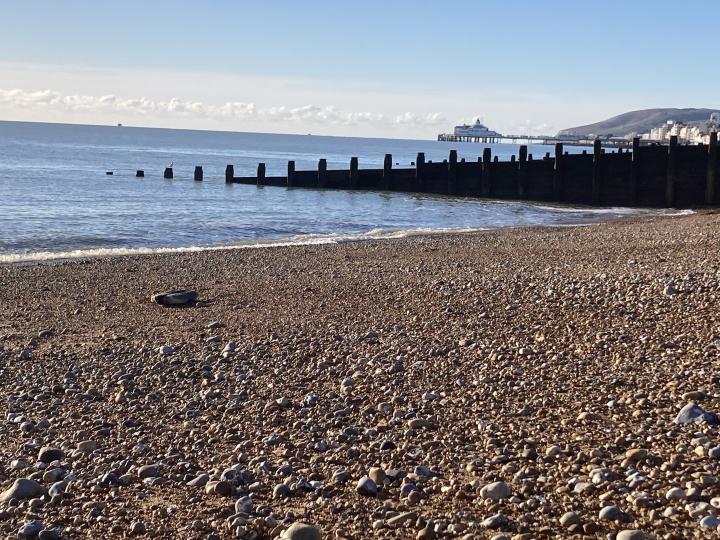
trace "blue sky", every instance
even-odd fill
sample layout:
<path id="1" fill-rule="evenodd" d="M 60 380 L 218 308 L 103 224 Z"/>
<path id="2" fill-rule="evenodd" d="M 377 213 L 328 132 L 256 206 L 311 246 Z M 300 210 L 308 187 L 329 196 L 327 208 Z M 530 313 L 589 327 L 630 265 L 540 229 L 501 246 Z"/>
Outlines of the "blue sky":
<path id="1" fill-rule="evenodd" d="M 136 1 L 110 2 L 33 0 L 4 2 L 0 41 L 0 119 L 15 119 L 105 123 L 262 131 L 426 137 L 479 115 L 496 130 L 547 132 L 638 108 L 661 107 L 720 107 L 717 23 L 720 19 L 720 1 L 677 2 L 668 0 L 587 2 L 577 1 L 359 1 Z"/>

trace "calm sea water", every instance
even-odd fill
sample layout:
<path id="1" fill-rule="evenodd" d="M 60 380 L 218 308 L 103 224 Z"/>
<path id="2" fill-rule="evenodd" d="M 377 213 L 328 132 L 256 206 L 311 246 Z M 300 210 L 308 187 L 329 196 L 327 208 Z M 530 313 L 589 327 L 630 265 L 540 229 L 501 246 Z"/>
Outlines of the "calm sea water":
<path id="1" fill-rule="evenodd" d="M 269 175 L 286 173 L 287 161 L 294 158 L 297 170 L 316 169 L 319 157 L 328 159 L 328 168 L 347 168 L 351 156 L 358 156 L 360 167 L 381 166 L 385 153 L 392 153 L 396 163 L 407 167 L 420 150 L 431 160 L 444 160 L 451 148 L 457 148 L 460 157 L 476 160 L 483 145 L 429 141 L 327 137 L 5 122 L 0 122 L 0 262 L 185 248 L 291 242 L 327 242 L 355 238 L 393 236 L 447 229 L 476 229 L 528 225 L 549 225 L 575 223 L 631 212 L 623 209 L 597 210 L 394 193 L 332 191 L 225 185 L 224 170 L 227 163 L 235 164 L 236 175 L 253 175 L 259 162 L 265 162 Z M 492 145 L 494 155 L 507 158 L 518 151 L 515 145 Z M 192 181 L 194 165 L 204 166 L 205 182 Z M 175 180 L 162 179 L 163 168 L 174 161 Z M 528 150 L 538 158 L 551 148 L 531 145 Z M 145 170 L 145 179 L 134 178 L 136 168 Z"/>

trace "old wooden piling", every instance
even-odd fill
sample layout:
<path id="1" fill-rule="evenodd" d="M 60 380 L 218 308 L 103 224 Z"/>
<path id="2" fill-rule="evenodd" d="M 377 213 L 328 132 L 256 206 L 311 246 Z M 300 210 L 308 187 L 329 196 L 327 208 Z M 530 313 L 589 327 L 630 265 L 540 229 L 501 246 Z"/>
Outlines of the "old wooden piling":
<path id="1" fill-rule="evenodd" d="M 526 199 L 528 175 L 528 168 L 527 164 L 528 160 L 528 153 L 526 144 L 519 147 L 519 152 L 517 184 L 518 199 Z"/>
<path id="2" fill-rule="evenodd" d="M 265 185 L 266 181 L 265 182 L 266 176 L 266 167 L 265 163 L 260 162 L 262 163 L 258 163 L 257 170 L 257 185 L 260 186 Z"/>
<path id="3" fill-rule="evenodd" d="M 562 202 L 563 196 L 563 169 L 562 165 L 563 155 L 563 143 L 555 143 L 555 157 L 553 173 L 553 201 L 558 202 Z"/>
<path id="4" fill-rule="evenodd" d="M 135 176 L 139 178 L 143 178 L 145 175 L 144 170 L 137 170 Z"/>
<path id="5" fill-rule="evenodd" d="M 492 174 L 491 170 L 492 164 L 492 154 L 490 148 L 484 148 L 483 150 L 481 172 L 480 191 L 481 197 L 492 197 Z"/>
<path id="6" fill-rule="evenodd" d="M 458 173 L 458 159 L 456 150 L 450 150 L 448 162 L 448 170 L 447 191 L 449 195 L 457 195 L 458 191 L 457 187 Z"/>
<path id="7" fill-rule="evenodd" d="M 392 190 L 392 175 L 393 171 L 392 154 L 385 154 L 383 165 L 383 171 L 382 184 L 381 188 L 384 190 Z"/>
<path id="8" fill-rule="evenodd" d="M 203 181 L 203 170 L 202 166 L 195 166 L 194 173 L 194 180 L 197 181 Z"/>
<path id="9" fill-rule="evenodd" d="M 418 152 L 416 159 L 416 182 L 415 191 L 421 192 L 425 191 L 425 156 L 423 152 Z"/>
<path id="10" fill-rule="evenodd" d="M 234 166 L 230 164 L 229 163 L 226 167 L 225 172 L 225 179 L 226 183 L 230 183 L 234 182 Z"/>
<path id="11" fill-rule="evenodd" d="M 322 188 L 326 188 L 327 176 L 327 162 L 325 158 L 321 158 L 318 163 L 317 182 L 317 187 Z"/>
<path id="12" fill-rule="evenodd" d="M 294 185 L 295 165 L 295 161 L 291 160 L 289 162 L 288 160 L 287 171 L 287 186 L 289 187 L 293 187 Z"/>
<path id="13" fill-rule="evenodd" d="M 667 160 L 667 166 L 665 190 L 665 207 L 673 207 L 675 200 L 675 178 L 677 170 L 677 158 L 678 140 L 677 136 L 672 135 L 669 142 Z"/>
<path id="14" fill-rule="evenodd" d="M 631 169 L 630 174 L 630 184 L 629 188 L 630 192 L 630 200 L 632 205 L 636 205 L 638 200 L 638 192 L 640 169 L 640 137 L 634 137 L 632 143 Z"/>
<path id="15" fill-rule="evenodd" d="M 166 167 L 164 171 L 163 177 L 166 179 L 173 179 L 173 169 L 170 167 Z"/>
<path id="16" fill-rule="evenodd" d="M 714 204 L 716 199 L 716 181 L 718 165 L 718 136 L 717 132 L 711 132 L 710 134 L 708 150 L 708 157 L 706 177 L 705 204 L 710 205 Z"/>
<path id="17" fill-rule="evenodd" d="M 601 142 L 599 139 L 595 139 L 593 143 L 593 159 L 591 185 L 591 200 L 592 204 L 598 204 L 601 196 L 600 189 L 601 191 L 601 162 L 603 154 L 602 149 Z"/>
<path id="18" fill-rule="evenodd" d="M 349 189 L 357 189 L 359 184 L 359 165 L 357 157 L 351 157 L 350 161 L 349 182 Z"/>

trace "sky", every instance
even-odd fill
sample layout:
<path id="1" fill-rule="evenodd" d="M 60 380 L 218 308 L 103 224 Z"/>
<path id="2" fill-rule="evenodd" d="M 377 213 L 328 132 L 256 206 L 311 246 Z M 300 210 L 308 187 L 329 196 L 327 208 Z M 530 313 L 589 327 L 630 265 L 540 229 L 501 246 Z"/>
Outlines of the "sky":
<path id="1" fill-rule="evenodd" d="M 594 122 L 630 110 L 659 107 L 720 107 L 720 77 L 717 29 L 720 13 L 719 0 L 665 0 L 588 2 L 573 0 L 455 0 L 451 2 L 415 0 L 211 0 L 199 1 L 3 0 L 0 30 L 0 120 L 38 121 L 267 132 L 384 137 L 429 138 L 478 117 L 489 127 L 503 133 L 552 134 L 563 128 Z"/>

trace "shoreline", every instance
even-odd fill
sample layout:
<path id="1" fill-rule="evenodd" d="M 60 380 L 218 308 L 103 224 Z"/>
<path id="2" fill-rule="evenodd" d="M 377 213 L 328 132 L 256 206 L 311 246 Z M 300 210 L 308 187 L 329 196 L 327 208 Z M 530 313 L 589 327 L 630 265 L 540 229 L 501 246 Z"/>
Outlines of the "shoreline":
<path id="1" fill-rule="evenodd" d="M 687 216 L 626 218 L 589 226 L 501 229 L 474 234 L 418 236 L 402 240 L 118 257 L 50 264 L 0 266 L 0 387 L 6 407 L 0 427 L 0 492 L 0 534 L 10 536 L 31 519 L 61 530 L 67 539 L 134 536 L 167 539 L 276 539 L 295 522 L 308 523 L 322 531 L 322 539 L 454 539 L 571 537 L 605 538 L 620 531 L 641 530 L 634 538 L 715 538 L 720 497 L 720 433 L 713 413 L 720 413 L 720 213 L 703 211 Z M 150 303 L 151 294 L 176 288 L 194 288 L 200 297 L 193 307 L 169 309 Z M 708 413 L 692 423 L 676 423 L 679 412 L 692 403 Z M 24 478 L 35 491 L 23 496 L 11 487 Z"/>

